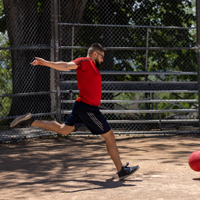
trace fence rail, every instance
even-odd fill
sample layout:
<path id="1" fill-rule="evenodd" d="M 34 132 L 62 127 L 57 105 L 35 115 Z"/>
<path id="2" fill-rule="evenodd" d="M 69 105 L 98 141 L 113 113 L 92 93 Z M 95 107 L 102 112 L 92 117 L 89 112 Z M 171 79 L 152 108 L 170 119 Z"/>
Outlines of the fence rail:
<path id="1" fill-rule="evenodd" d="M 147 72 L 143 71 L 124 71 L 126 72 L 122 71 L 100 71 L 101 75 L 127 75 L 125 74 L 132 75 L 196 75 L 199 73 L 195 72 L 172 72 L 174 71 L 166 72 L 161 72 L 145 71 Z M 65 71 L 61 73 L 63 74 L 61 75 L 67 74 L 71 75 L 75 75 L 77 73 L 74 71 Z"/>
<path id="2" fill-rule="evenodd" d="M 132 6 L 129 13 L 120 0 L 115 2 L 115 6 L 104 5 L 100 0 L 97 7 L 93 0 L 88 0 L 84 8 L 80 6 L 76 8 L 70 6 L 66 1 L 52 0 L 29 6 L 14 2 L 10 4 L 4 1 L 4 11 L 1 20 L 6 16 L 6 25 L 0 20 L 0 31 L 6 26 L 6 30 L 1 32 L 0 43 L 0 72 L 4 73 L 3 79 L 0 79 L 0 120 L 12 119 L 26 112 L 33 112 L 34 117 L 49 119 L 55 119 L 62 124 L 71 112 L 72 105 L 79 93 L 75 70 L 61 72 L 42 66 L 29 66 L 35 57 L 41 57 L 47 60 L 56 61 L 62 60 L 67 62 L 79 57 L 87 56 L 87 50 L 92 43 L 100 43 L 107 49 L 100 72 L 102 77 L 102 89 L 101 112 L 106 115 L 108 122 L 114 125 L 114 132 L 120 132 L 129 133 L 140 130 L 142 134 L 144 126 L 149 133 L 157 127 L 161 129 L 161 125 L 165 124 L 168 129 L 168 133 L 171 132 L 171 124 L 176 124 L 180 129 L 189 123 L 195 131 L 199 118 L 200 72 L 200 16 L 199 12 L 200 6 L 200 0 L 197 0 L 193 7 L 185 2 L 179 6 L 175 0 L 170 11 L 171 15 L 164 15 L 160 18 L 151 15 L 148 10 L 145 14 L 139 6 L 134 7 L 134 0 L 125 6 Z M 165 9 L 166 2 L 162 3 L 162 7 L 158 1 L 155 9 Z M 154 5 L 147 1 L 141 3 L 145 8 L 145 2 Z M 17 13 L 10 12 L 10 9 L 15 9 Z M 172 16 L 176 12 L 176 20 Z M 196 5 L 196 15 L 193 13 Z M 127 125 L 125 129 L 123 123 Z M 69 11 L 67 15 L 65 10 Z"/>

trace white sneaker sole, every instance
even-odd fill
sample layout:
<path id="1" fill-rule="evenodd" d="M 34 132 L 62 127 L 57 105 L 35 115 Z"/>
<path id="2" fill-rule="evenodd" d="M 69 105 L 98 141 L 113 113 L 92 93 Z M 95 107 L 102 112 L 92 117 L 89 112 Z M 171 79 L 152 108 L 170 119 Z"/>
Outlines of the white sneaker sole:
<path id="1" fill-rule="evenodd" d="M 32 114 L 30 113 L 26 113 L 28 114 L 23 115 L 19 117 L 18 117 L 11 122 L 10 126 L 11 128 L 15 126 L 19 123 L 26 120 L 30 119 L 32 116 Z"/>

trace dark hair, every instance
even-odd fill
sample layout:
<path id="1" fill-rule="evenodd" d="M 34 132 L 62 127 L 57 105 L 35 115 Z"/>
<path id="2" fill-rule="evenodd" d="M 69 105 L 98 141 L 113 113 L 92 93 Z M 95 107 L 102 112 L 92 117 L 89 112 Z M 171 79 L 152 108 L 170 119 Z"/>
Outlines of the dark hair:
<path id="1" fill-rule="evenodd" d="M 99 50 L 105 52 L 106 50 L 106 48 L 102 47 L 102 45 L 98 43 L 93 43 L 88 50 L 88 54 L 90 54 L 94 52 Z"/>

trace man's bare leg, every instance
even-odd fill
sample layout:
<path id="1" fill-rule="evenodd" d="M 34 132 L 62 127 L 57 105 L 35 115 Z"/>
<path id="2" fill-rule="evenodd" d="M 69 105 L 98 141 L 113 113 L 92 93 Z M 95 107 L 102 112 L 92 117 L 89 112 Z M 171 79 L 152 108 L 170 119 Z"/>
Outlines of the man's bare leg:
<path id="1" fill-rule="evenodd" d="M 115 136 L 112 130 L 112 128 L 110 131 L 106 133 L 101 135 L 104 139 L 105 139 L 106 143 L 107 150 L 109 154 L 115 165 L 118 172 L 122 169 L 122 164 L 119 154 L 118 149 L 116 143 Z"/>
<path id="2" fill-rule="evenodd" d="M 112 130 L 112 129 L 107 133 L 100 135 L 105 139 L 108 152 L 112 159 L 116 167 L 118 172 L 119 180 L 122 180 L 126 178 L 137 171 L 139 168 L 139 166 L 128 167 L 128 163 L 126 166 L 122 166 L 122 165 L 118 150 L 116 143 L 115 136 Z"/>
<path id="3" fill-rule="evenodd" d="M 33 126 L 39 127 L 48 130 L 56 132 L 60 134 L 65 135 L 69 134 L 74 128 L 74 126 L 70 126 L 63 124 L 59 124 L 58 122 L 54 121 L 34 120 L 31 113 L 27 113 L 26 115 L 20 116 L 16 118 L 11 122 L 10 127 L 13 128 L 20 126 L 22 127 Z M 138 165 L 133 167 L 128 167 L 128 162 L 126 166 L 122 166 L 122 165 L 118 150 L 116 143 L 115 136 L 112 130 L 106 133 L 101 135 L 104 139 L 105 139 L 108 152 L 112 159 L 117 169 L 119 178 L 121 181 L 137 171 L 140 167 Z"/>
<path id="4" fill-rule="evenodd" d="M 37 120 L 34 119 L 31 113 L 27 113 L 27 114 L 20 116 L 16 118 L 11 122 L 10 127 L 13 128 L 20 127 L 24 127 L 33 126 L 42 128 L 48 130 L 56 132 L 63 135 L 67 135 L 72 131 L 73 131 L 75 127 L 74 126 L 70 126 L 63 124 L 59 124 L 59 123 L 55 121 Z"/>
<path id="5" fill-rule="evenodd" d="M 52 131 L 63 135 L 67 135 L 72 131 L 73 131 L 75 127 L 74 126 L 70 126 L 63 124 L 61 124 L 55 121 L 47 121 L 43 120 L 39 121 L 41 120 L 36 120 L 30 125 L 33 126 L 39 127 L 50 131 Z"/>

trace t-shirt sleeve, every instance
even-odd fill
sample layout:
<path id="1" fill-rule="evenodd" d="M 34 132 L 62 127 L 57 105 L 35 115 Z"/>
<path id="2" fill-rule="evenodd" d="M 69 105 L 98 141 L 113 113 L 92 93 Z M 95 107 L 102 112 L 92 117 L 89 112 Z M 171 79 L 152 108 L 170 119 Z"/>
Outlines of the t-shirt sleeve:
<path id="1" fill-rule="evenodd" d="M 82 59 L 80 58 L 78 58 L 72 61 L 77 65 L 78 65 L 78 68 L 76 69 L 81 69 L 82 68 L 81 61 L 82 63 Z"/>

